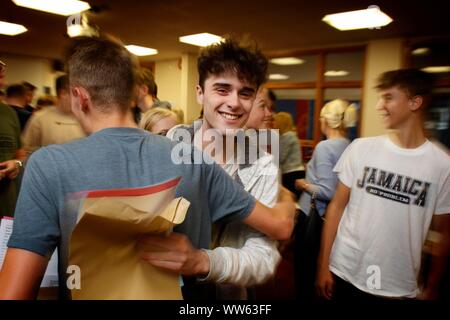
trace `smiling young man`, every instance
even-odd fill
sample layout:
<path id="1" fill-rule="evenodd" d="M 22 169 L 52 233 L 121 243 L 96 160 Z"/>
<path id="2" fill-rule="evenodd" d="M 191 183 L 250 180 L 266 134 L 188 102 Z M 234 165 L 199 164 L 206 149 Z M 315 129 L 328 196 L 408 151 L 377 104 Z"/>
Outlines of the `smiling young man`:
<path id="1" fill-rule="evenodd" d="M 424 121 L 432 90 L 432 79 L 430 75 L 418 70 L 409 69 L 386 72 L 380 76 L 377 88 L 380 96 L 377 106 L 386 128 L 390 130 L 389 134 L 376 137 L 356 139 L 344 152 L 334 170 L 338 175 L 339 181 L 336 192 L 326 211 L 326 221 L 323 230 L 317 282 L 318 292 L 325 298 L 360 300 L 379 298 L 416 298 L 420 292 L 417 281 L 420 270 L 422 248 L 432 219 L 441 235 L 441 240 L 437 248 L 428 279 L 422 294 L 422 298 L 435 298 L 439 280 L 443 273 L 449 250 L 450 212 L 450 158 L 448 154 L 426 138 Z"/>
<path id="2" fill-rule="evenodd" d="M 225 41 L 208 47 L 202 51 L 198 60 L 199 84 L 196 89 L 198 103 L 203 107 L 203 120 L 197 120 L 192 126 L 182 125 L 172 128 L 167 137 L 177 141 L 182 139 L 205 151 L 236 181 L 257 199 L 271 208 L 276 204 L 280 188 L 278 180 L 278 169 L 274 162 L 273 156 L 261 150 L 257 151 L 257 138 L 254 142 L 254 149 L 250 147 L 251 141 L 243 139 L 239 142 L 237 135 L 242 134 L 253 107 L 257 91 L 266 78 L 267 60 L 258 50 L 242 46 L 232 38 Z M 267 281 L 275 272 L 281 257 L 278 251 L 276 242 L 239 222 L 231 222 L 227 223 L 223 221 L 214 225 L 212 250 L 206 250 L 209 268 L 207 274 L 198 274 L 202 282 L 217 282 L 216 295 L 217 299 L 248 299 L 247 287 Z"/>

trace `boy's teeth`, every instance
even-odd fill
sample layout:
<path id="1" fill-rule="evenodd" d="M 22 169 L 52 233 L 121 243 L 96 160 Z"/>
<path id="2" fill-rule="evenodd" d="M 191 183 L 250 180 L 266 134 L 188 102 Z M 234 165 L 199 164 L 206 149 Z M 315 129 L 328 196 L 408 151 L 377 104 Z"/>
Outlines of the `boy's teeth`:
<path id="1" fill-rule="evenodd" d="M 237 115 L 233 115 L 225 113 L 221 113 L 222 117 L 223 116 L 227 119 L 231 120 L 235 120 L 239 117 Z"/>

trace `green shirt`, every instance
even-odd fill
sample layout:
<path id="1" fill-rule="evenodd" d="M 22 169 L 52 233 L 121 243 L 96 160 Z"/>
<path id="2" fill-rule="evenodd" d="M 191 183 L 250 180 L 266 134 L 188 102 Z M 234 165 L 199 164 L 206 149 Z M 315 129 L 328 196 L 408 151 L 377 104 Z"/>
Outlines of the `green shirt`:
<path id="1" fill-rule="evenodd" d="M 0 163 L 9 160 L 14 159 L 16 151 L 20 148 L 21 144 L 20 139 L 20 124 L 16 112 L 10 107 L 4 104 L 0 103 Z M 18 192 L 18 189 L 16 180 L 12 181 L 5 177 L 4 179 L 0 180 L 0 216 L 13 216 L 16 201 Z"/>

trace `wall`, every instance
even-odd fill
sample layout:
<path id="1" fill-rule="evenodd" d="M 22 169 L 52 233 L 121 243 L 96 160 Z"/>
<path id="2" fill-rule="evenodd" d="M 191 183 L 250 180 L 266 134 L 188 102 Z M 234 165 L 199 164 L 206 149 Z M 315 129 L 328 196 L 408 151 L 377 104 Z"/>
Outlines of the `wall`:
<path id="1" fill-rule="evenodd" d="M 173 107 L 179 109 L 183 110 L 186 123 L 190 123 L 194 120 L 197 119 L 200 113 L 201 107 L 196 100 L 195 88 L 198 83 L 197 64 L 197 55 L 193 54 L 183 54 L 181 59 L 161 61 L 155 62 L 155 80 L 158 86 L 158 97 L 162 100 L 166 100 L 172 103 Z"/>
<path id="2" fill-rule="evenodd" d="M 19 83 L 23 81 L 27 81 L 37 87 L 35 94 L 35 101 L 39 96 L 44 94 L 44 87 L 51 87 L 51 94 L 55 95 L 54 82 L 58 74 L 52 70 L 52 60 L 43 58 L 38 58 L 29 56 L 15 55 L 0 53 L 0 59 L 7 64 L 6 79 L 6 83 L 9 84 Z"/>
<path id="3" fill-rule="evenodd" d="M 375 107 L 378 99 L 377 93 L 375 89 L 377 77 L 383 72 L 391 70 L 402 68 L 402 39 L 388 39 L 384 40 L 370 41 L 367 46 L 363 94 L 363 100 L 361 126 L 361 137 L 373 136 L 383 134 L 385 130 L 382 125 L 381 119 Z"/>
<path id="4" fill-rule="evenodd" d="M 170 102 L 174 108 L 181 108 L 183 104 L 181 102 L 181 62 L 179 58 L 175 60 L 171 60 L 159 61 L 155 63 L 155 81 L 158 87 L 158 98 L 161 100 L 165 100 Z"/>
<path id="5" fill-rule="evenodd" d="M 182 64 L 181 93 L 183 106 L 183 110 L 185 115 L 185 119 L 186 123 L 191 123 L 199 117 L 200 113 L 201 107 L 198 103 L 196 97 L 196 88 L 199 80 L 197 68 L 197 55 L 193 54 L 182 54 Z"/>

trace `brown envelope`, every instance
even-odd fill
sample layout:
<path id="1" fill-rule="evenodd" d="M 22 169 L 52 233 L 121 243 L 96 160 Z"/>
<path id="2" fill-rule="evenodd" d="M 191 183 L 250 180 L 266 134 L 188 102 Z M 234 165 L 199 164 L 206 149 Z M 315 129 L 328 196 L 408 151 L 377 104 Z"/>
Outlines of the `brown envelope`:
<path id="1" fill-rule="evenodd" d="M 184 198 L 172 199 L 176 189 L 172 187 L 143 195 L 123 196 L 119 195 L 98 197 L 87 197 L 80 211 L 78 222 L 72 234 L 70 243 L 69 264 L 79 266 L 81 273 L 80 289 L 71 289 L 72 299 L 182 299 L 180 284 L 178 274 L 154 267 L 139 257 L 144 248 L 138 243 L 138 239 L 141 235 L 149 233 L 170 233 L 174 226 L 183 222 L 190 203 Z"/>

